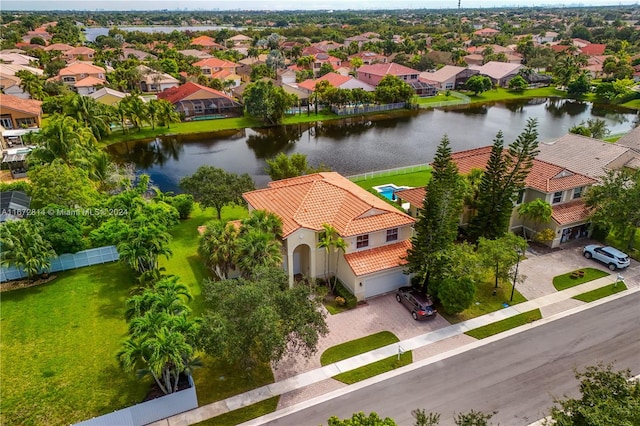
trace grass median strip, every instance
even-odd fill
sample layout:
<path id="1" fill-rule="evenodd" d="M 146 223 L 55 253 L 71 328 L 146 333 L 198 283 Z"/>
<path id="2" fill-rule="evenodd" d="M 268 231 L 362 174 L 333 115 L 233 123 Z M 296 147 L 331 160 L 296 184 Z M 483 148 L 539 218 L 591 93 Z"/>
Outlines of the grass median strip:
<path id="1" fill-rule="evenodd" d="M 276 411 L 279 398 L 278 396 L 247 406 L 215 417 L 195 424 L 197 426 L 219 426 L 236 425 Z"/>
<path id="2" fill-rule="evenodd" d="M 332 347 L 326 350 L 321 356 L 321 365 L 325 366 L 348 358 L 395 343 L 399 342 L 399 339 L 392 333 L 388 331 L 381 332 L 347 342 Z M 410 350 L 401 355 L 399 361 L 397 356 L 390 357 L 356 369 L 338 375 L 333 378 L 347 384 L 351 384 L 411 363 L 412 361 L 412 354 Z"/>
<path id="3" fill-rule="evenodd" d="M 557 276 L 553 278 L 553 284 L 556 290 L 560 291 L 600 278 L 608 276 L 609 273 L 593 268 L 584 268 Z"/>
<path id="4" fill-rule="evenodd" d="M 574 296 L 573 299 L 585 302 L 591 302 L 614 294 L 623 291 L 627 289 L 626 285 L 622 282 L 618 282 L 613 284 Z"/>
<path id="5" fill-rule="evenodd" d="M 466 335 L 479 339 L 483 339 L 519 326 L 541 319 L 542 317 L 541 313 L 539 309 L 536 309 L 531 311 L 525 312 L 503 320 L 465 332 Z"/>

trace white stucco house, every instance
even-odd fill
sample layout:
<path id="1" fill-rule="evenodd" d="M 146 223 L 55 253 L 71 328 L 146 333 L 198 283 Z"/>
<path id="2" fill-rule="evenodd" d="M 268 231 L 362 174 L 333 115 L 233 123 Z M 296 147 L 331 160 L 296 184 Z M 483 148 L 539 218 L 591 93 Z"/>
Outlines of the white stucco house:
<path id="1" fill-rule="evenodd" d="M 337 173 L 333 172 L 324 172 L 271 182 L 267 188 L 249 192 L 242 195 L 249 205 L 249 210 L 266 210 L 280 217 L 283 224 L 283 267 L 288 272 L 290 283 L 301 277 L 324 278 L 327 252 L 324 248 L 318 248 L 319 236 L 325 223 L 333 226 L 346 243 L 346 250 L 329 254 L 329 275 L 336 275 L 345 286 L 360 300 L 396 290 L 401 286 L 410 284 L 410 276 L 403 273 L 407 251 L 409 247 L 415 220 Z"/>

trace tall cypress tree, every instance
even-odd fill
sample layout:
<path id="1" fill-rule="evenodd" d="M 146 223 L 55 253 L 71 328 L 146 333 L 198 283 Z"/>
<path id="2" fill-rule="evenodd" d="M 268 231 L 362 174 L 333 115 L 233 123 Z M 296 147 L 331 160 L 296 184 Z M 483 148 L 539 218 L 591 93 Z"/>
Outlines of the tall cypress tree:
<path id="1" fill-rule="evenodd" d="M 472 239 L 476 240 L 480 237 L 491 239 L 499 238 L 507 232 L 514 205 L 519 191 L 525 188 L 525 180 L 533 165 L 533 160 L 538 153 L 537 128 L 537 119 L 529 119 L 523 131 L 505 152 L 503 135 L 501 131 L 496 135 L 486 169 L 479 187 L 477 215 L 471 219 L 469 227 L 469 234 Z"/>
<path id="2" fill-rule="evenodd" d="M 412 247 L 408 252 L 409 271 L 420 274 L 424 278 L 423 285 L 425 291 L 434 278 L 438 278 L 447 267 L 440 254 L 454 242 L 457 236 L 459 219 L 462 212 L 465 189 L 463 178 L 459 175 L 457 166 L 452 160 L 449 140 L 446 134 L 442 139 L 436 153 L 433 165 L 432 177 L 426 188 L 426 193 L 412 239 Z M 431 287 L 431 294 L 437 296 L 437 288 Z"/>

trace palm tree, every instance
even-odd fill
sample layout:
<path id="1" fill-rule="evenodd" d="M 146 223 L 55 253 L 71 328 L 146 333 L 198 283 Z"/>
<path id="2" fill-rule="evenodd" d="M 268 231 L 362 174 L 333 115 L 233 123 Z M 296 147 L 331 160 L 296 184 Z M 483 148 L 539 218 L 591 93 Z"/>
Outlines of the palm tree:
<path id="1" fill-rule="evenodd" d="M 132 226 L 125 240 L 118 244 L 117 248 L 120 255 L 120 260 L 129 264 L 138 274 L 157 269 L 159 256 L 162 255 L 168 258 L 173 254 L 168 245 L 171 239 L 171 235 L 159 224 L 148 223 L 145 225 L 137 224 L 140 226 Z"/>
<path id="2" fill-rule="evenodd" d="M 107 136 L 110 132 L 110 113 L 105 105 L 99 103 L 94 99 L 88 96 L 74 95 L 65 106 L 65 111 L 66 115 L 74 117 L 77 122 L 89 128 L 97 140 L 101 140 L 102 136 Z"/>
<path id="3" fill-rule="evenodd" d="M 323 224 L 323 229 L 319 235 L 319 241 L 316 247 L 325 249 L 325 281 L 328 281 L 328 272 L 330 261 L 329 259 L 332 252 L 336 252 L 336 271 L 334 276 L 334 280 L 330 290 L 334 291 L 337 284 L 337 273 L 339 261 L 339 256 L 337 256 L 337 252 L 340 251 L 344 252 L 347 246 L 345 241 L 340 236 L 335 228 L 328 224 Z"/>
<path id="4" fill-rule="evenodd" d="M 235 266 L 237 247 L 237 240 L 238 232 L 232 223 L 214 222 L 206 227 L 205 231 L 200 240 L 198 251 L 199 255 L 203 258 L 205 263 L 216 275 L 221 280 L 227 279 L 228 274 Z"/>
<path id="5" fill-rule="evenodd" d="M 525 238 L 527 238 L 526 231 L 524 224 L 526 220 L 530 220 L 534 222 L 536 230 L 541 223 L 545 223 L 551 221 L 552 209 L 551 205 L 542 199 L 536 199 L 530 202 L 522 204 L 518 208 L 518 214 L 523 217 L 523 233 Z"/>
<path id="6" fill-rule="evenodd" d="M 242 220 L 242 225 L 240 229 L 240 236 L 244 235 L 251 230 L 258 230 L 258 231 L 271 233 L 274 237 L 281 238 L 282 234 L 282 221 L 278 216 L 265 210 L 253 210 L 248 217 Z"/>
<path id="7" fill-rule="evenodd" d="M 180 123 L 180 117 L 173 104 L 166 100 L 162 99 L 163 100 L 157 100 L 159 109 L 159 115 L 160 119 L 159 124 L 163 126 L 165 125 L 170 129 L 170 123 Z"/>
<path id="8" fill-rule="evenodd" d="M 30 95 L 31 98 L 35 100 L 40 100 L 44 99 L 45 95 L 44 88 L 44 81 L 38 76 L 26 70 L 20 70 L 15 73 L 16 77 L 20 78 L 20 83 L 19 85 L 22 90 Z"/>
<path id="9" fill-rule="evenodd" d="M 147 108 L 148 120 L 152 126 L 152 129 L 155 129 L 156 122 L 159 121 L 160 115 L 160 106 L 158 100 L 152 99 L 147 104 Z"/>
<path id="10" fill-rule="evenodd" d="M 258 230 L 251 230 L 238 240 L 237 264 L 242 274 L 245 278 L 250 278 L 256 268 L 281 267 L 283 259 L 280 242 L 274 239 L 273 234 L 266 232 L 262 232 Z"/>
<path id="11" fill-rule="evenodd" d="M 41 131 L 34 135 L 33 139 L 37 146 L 29 155 L 29 161 L 35 163 L 50 163 L 57 159 L 61 160 L 68 165 L 88 167 L 90 163 L 90 158 L 93 153 L 97 151 L 96 144 L 97 142 L 91 130 L 81 125 L 72 117 L 66 116 L 59 114 L 54 114 L 47 125 L 42 128 Z"/>
<path id="12" fill-rule="evenodd" d="M 152 289 L 148 289 L 142 294 L 127 300 L 127 318 L 129 322 L 129 337 L 122 345 L 116 357 L 124 371 L 136 371 L 140 377 L 150 374 L 160 389 L 166 394 L 172 393 L 177 391 L 180 376 L 183 372 L 189 374 L 193 367 L 199 365 L 198 359 L 193 357 L 201 323 L 200 319 L 191 319 L 186 305 L 182 298 L 191 299 L 187 288 L 175 278 L 161 280 Z"/>
<path id="13" fill-rule="evenodd" d="M 46 271 L 51 265 L 51 259 L 57 255 L 48 241 L 44 239 L 42 235 L 43 231 L 41 224 L 25 220 L 18 220 L 16 221 L 8 221 L 0 226 L 0 258 L 0 264 L 5 265 L 13 265 L 18 268 L 23 268 L 29 279 L 33 279 L 33 277 L 42 271 Z"/>
<path id="14" fill-rule="evenodd" d="M 147 106 L 140 96 L 130 94 L 121 100 L 118 107 L 123 109 L 126 115 L 126 117 L 136 129 L 140 130 L 144 122 L 148 121 L 148 117 Z"/>

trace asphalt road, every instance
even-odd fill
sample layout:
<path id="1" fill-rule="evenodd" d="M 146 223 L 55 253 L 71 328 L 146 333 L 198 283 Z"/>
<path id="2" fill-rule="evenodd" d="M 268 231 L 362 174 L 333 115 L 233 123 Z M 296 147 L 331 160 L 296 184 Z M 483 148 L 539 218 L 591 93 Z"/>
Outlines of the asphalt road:
<path id="1" fill-rule="evenodd" d="M 579 395 L 572 368 L 582 369 L 599 361 L 607 363 L 615 361 L 616 369 L 630 368 L 635 376 L 640 374 L 640 292 L 615 300 L 443 360 L 302 410 L 268 423 L 272 425 L 326 425 L 326 420 L 333 414 L 345 419 L 357 411 L 376 412 L 383 417 L 391 417 L 400 425 L 414 425 L 410 412 L 417 407 L 441 414 L 441 425 L 453 424 L 453 414 L 473 410 L 486 412 L 499 411 L 492 419 L 492 423 L 510 426 L 527 425 L 547 415 L 555 397 Z"/>

